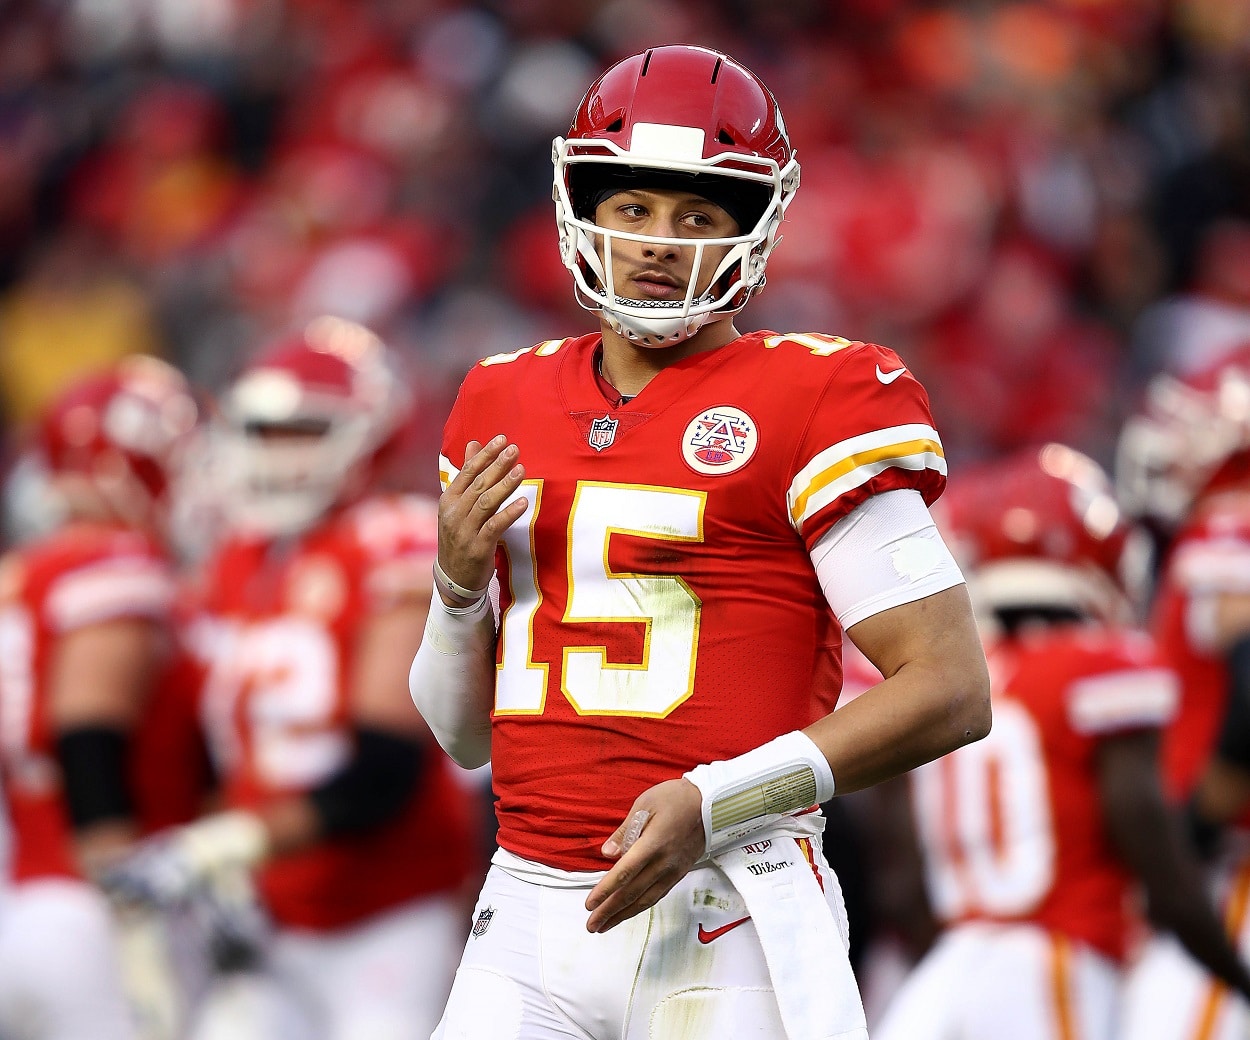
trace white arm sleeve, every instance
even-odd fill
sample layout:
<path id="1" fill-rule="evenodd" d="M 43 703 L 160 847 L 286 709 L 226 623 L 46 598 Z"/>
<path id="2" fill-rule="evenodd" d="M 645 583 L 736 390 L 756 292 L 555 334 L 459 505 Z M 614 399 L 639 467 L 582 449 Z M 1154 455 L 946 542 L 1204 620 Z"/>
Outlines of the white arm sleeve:
<path id="1" fill-rule="evenodd" d="M 963 583 L 963 575 L 937 529 L 918 490 L 900 489 L 873 495 L 837 522 L 813 548 L 810 554 L 825 598 L 844 629 L 891 607 L 918 600 Z"/>
<path id="2" fill-rule="evenodd" d="M 447 607 L 435 589 L 423 638 L 409 670 L 409 689 L 412 700 L 442 748 L 460 766 L 471 769 L 485 764 L 490 760 L 490 717 L 495 695 L 495 614 L 490 594 L 469 609 L 458 612 Z"/>

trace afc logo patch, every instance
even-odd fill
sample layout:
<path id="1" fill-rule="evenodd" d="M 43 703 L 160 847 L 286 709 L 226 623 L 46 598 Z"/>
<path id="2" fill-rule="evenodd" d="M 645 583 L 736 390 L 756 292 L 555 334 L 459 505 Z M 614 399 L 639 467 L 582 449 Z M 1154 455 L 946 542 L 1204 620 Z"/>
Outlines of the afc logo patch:
<path id="1" fill-rule="evenodd" d="M 493 918 L 495 911 L 493 907 L 488 905 L 480 911 L 472 927 L 472 935 L 475 937 L 480 937 L 486 932 Z"/>
<path id="2" fill-rule="evenodd" d="M 589 446 L 598 451 L 602 451 L 611 446 L 614 442 L 619 425 L 619 420 L 605 416 L 592 420 L 589 431 L 588 438 Z"/>
<path id="3" fill-rule="evenodd" d="M 755 422 L 745 411 L 734 406 L 724 405 L 707 409 L 692 419 L 684 431 L 681 448 L 683 459 L 696 472 L 709 475 L 718 475 L 733 472 L 745 466 L 753 456 L 758 446 L 758 434 Z"/>

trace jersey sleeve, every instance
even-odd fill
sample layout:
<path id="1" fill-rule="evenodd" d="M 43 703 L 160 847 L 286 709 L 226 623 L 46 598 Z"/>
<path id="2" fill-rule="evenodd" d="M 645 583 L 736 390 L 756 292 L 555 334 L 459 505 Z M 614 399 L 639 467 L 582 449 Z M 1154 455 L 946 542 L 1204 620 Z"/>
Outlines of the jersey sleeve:
<path id="1" fill-rule="evenodd" d="M 514 369 L 511 364 L 529 356 L 547 357 L 565 350 L 571 339 L 546 340 L 512 351 L 493 354 L 478 360 L 465 376 L 444 426 L 439 459 L 440 486 L 444 491 L 464 465 L 466 446 L 472 438 L 484 443 L 501 431 L 497 417 L 509 415 L 510 407 L 502 401 L 515 401 L 516 382 L 511 383 L 512 396 L 501 400 L 499 393 L 500 384 L 492 382 L 489 372 L 505 364 L 515 376 L 527 370 L 524 361 Z M 582 340 L 598 338 L 587 335 Z"/>
<path id="2" fill-rule="evenodd" d="M 168 561 L 146 548 L 144 543 L 127 541 L 101 547 L 98 551 L 85 554 L 59 573 L 49 585 L 44 606 L 47 622 L 53 631 L 63 633 L 90 625 L 125 619 L 145 619 L 160 620 L 167 617 L 175 602 L 177 591 L 176 580 Z"/>
<path id="3" fill-rule="evenodd" d="M 900 358 L 890 349 L 872 344 L 855 344 L 847 349 L 820 395 L 800 442 L 787 495 L 791 522 L 811 549 L 832 526 L 870 496 L 888 490 L 915 488 L 929 506 L 939 497 L 945 485 L 947 469 L 941 442 L 933 423 L 926 391 Z"/>
<path id="4" fill-rule="evenodd" d="M 467 386 L 472 373 L 462 383 L 444 426 L 438 463 L 440 486 L 444 491 L 458 473 L 464 462 L 464 453 L 468 440 L 465 428 Z"/>
<path id="5" fill-rule="evenodd" d="M 1172 719 L 1178 707 L 1180 692 L 1178 676 L 1164 665 L 1147 637 L 1135 634 L 1101 650 L 1087 672 L 1068 686 L 1065 699 L 1068 722 L 1074 731 L 1082 735 L 1095 737 L 1141 729 L 1163 727 Z"/>
<path id="6" fill-rule="evenodd" d="M 378 611 L 412 602 L 428 603 L 431 588 L 433 564 L 437 553 L 437 503 L 432 499 L 417 494 L 378 498 L 367 502 L 357 509 L 354 519 L 355 539 L 361 551 L 361 582 L 367 609 Z"/>
<path id="7" fill-rule="evenodd" d="M 1177 550 L 1172 568 L 1173 581 L 1191 596 L 1245 595 L 1250 592 L 1250 529 L 1243 523 L 1239 529 L 1232 529 L 1185 543 Z"/>

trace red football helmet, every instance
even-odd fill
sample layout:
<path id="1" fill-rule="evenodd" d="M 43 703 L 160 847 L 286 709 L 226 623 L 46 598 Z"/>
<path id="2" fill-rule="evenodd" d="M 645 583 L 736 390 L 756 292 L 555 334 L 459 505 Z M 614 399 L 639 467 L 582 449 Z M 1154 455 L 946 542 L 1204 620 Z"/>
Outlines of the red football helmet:
<path id="1" fill-rule="evenodd" d="M 1198 497 L 1232 479 L 1244 479 L 1250 466 L 1250 342 L 1232 350 L 1213 365 L 1187 377 L 1161 373 L 1148 384 L 1143 409 L 1124 424 L 1117 447 L 1116 484 L 1121 503 L 1130 514 L 1153 522 L 1168 532 L 1177 527 Z"/>
<path id="2" fill-rule="evenodd" d="M 617 334 L 649 347 L 681 342 L 708 322 L 736 314 L 764 283 L 767 258 L 776 244 L 782 218 L 798 187 L 799 171 L 777 101 L 759 78 L 727 55 L 698 47 L 665 45 L 617 62 L 590 87 L 574 117 L 567 137 L 553 141 L 554 195 L 563 262 L 573 274 L 578 303 L 603 314 Z M 721 205 L 740 224 L 738 237 L 692 242 L 607 231 L 593 223 L 595 204 L 608 192 L 629 187 L 682 187 Z M 688 296 L 682 301 L 637 301 L 619 297 L 613 290 L 611 252 L 614 238 L 696 249 Z M 703 253 L 708 246 L 730 246 L 706 293 L 694 299 Z"/>
<path id="3" fill-rule="evenodd" d="M 69 387 L 47 410 L 37 431 L 37 449 L 60 497 L 73 496 L 75 487 L 87 486 L 118 516 L 129 522 L 151 523 L 168 508 L 171 488 L 178 466 L 199 421 L 200 410 L 186 378 L 176 368 L 154 357 L 138 354 L 124 359 L 110 370 L 87 377 Z"/>
<path id="4" fill-rule="evenodd" d="M 1125 518 L 1115 499 L 1109 477 L 1094 460 L 1066 446 L 1054 443 L 969 468 L 956 473 L 934 513 L 966 575 L 973 599 L 980 611 L 1003 612 L 1037 609 L 1070 612 L 1111 622 L 1131 622 L 1147 573 L 1147 543 Z"/>
<path id="5" fill-rule="evenodd" d="M 338 317 L 324 316 L 312 320 L 301 333 L 277 340 L 262 351 L 224 393 L 221 404 L 225 427 L 219 432 L 216 462 L 227 520 L 238 529 L 272 538 L 305 530 L 335 506 L 348 502 L 369 488 L 381 458 L 408 419 L 411 397 L 384 343 L 367 328 Z"/>

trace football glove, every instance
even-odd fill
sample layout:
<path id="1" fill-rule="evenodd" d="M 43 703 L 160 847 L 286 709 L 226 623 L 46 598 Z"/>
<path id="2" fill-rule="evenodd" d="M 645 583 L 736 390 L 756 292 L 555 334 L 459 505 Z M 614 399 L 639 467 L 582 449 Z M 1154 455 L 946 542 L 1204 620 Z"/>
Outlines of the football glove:
<path id="1" fill-rule="evenodd" d="M 119 901 L 167 907 L 184 904 L 225 876 L 254 867 L 266 857 L 270 845 L 266 829 L 259 817 L 245 811 L 227 811 L 155 836 L 139 844 L 133 852 L 105 870 L 99 879 L 103 888 Z"/>

